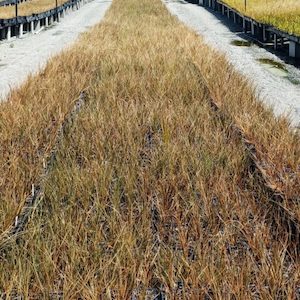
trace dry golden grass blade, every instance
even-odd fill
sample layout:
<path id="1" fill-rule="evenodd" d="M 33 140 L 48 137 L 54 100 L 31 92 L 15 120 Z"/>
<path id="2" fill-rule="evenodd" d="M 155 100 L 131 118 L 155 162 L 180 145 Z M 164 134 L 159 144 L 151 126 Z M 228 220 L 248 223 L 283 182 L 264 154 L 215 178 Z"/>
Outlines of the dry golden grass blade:
<path id="1" fill-rule="evenodd" d="M 32 186 L 40 175 L 41 167 L 45 158 L 49 155 L 55 141 L 55 136 L 63 121 L 81 92 L 88 86 L 95 66 L 93 62 L 93 55 L 86 55 L 86 60 L 82 59 L 84 53 L 90 51 L 86 48 L 81 50 L 81 55 L 77 56 L 73 49 L 61 55 L 59 59 L 54 59 L 39 76 L 32 77 L 19 89 L 12 92 L 8 100 L 0 104 L 0 128 L 1 152 L 0 163 L 1 167 L 0 184 L 0 195 L 1 199 L 0 206 L 0 231 L 4 232 L 14 221 L 28 195 L 30 195 Z"/>
<path id="2" fill-rule="evenodd" d="M 300 225 L 299 220 L 295 216 L 294 209 L 290 206 L 297 202 L 299 195 L 299 190 L 297 185 L 294 189 L 294 193 L 293 198 L 287 198 L 287 191 L 282 189 L 283 185 L 275 181 L 279 178 L 286 178 L 285 173 L 281 174 L 275 169 L 274 164 L 270 158 L 259 150 L 260 147 L 254 141 L 250 141 L 247 136 L 244 128 L 240 127 L 240 123 L 235 123 L 231 118 L 232 116 L 224 114 L 220 105 L 223 101 L 219 98 L 215 98 L 213 91 L 209 89 L 209 84 L 202 75 L 200 70 L 196 68 L 196 72 L 205 83 L 206 87 L 208 88 L 208 92 L 210 96 L 208 100 L 212 106 L 213 110 L 220 114 L 221 118 L 225 120 L 227 119 L 232 124 L 231 129 L 233 134 L 237 133 L 241 140 L 250 159 L 250 164 L 253 168 L 252 173 L 258 175 L 258 180 L 269 195 L 269 199 L 271 206 L 275 205 L 275 209 L 277 212 L 276 216 L 281 215 L 282 223 L 286 226 L 291 235 L 291 240 L 294 240 L 298 244 L 300 240 Z M 288 175 L 292 174 L 292 169 L 288 170 Z M 297 179 L 297 174 L 293 173 L 293 177 Z M 268 172 L 272 166 L 272 173 Z M 281 170 L 282 172 L 286 172 L 286 170 Z M 197 68 L 193 63 L 192 66 Z M 281 182 L 286 183 L 283 179 Z"/>
<path id="3" fill-rule="evenodd" d="M 80 75 L 75 76 L 81 88 L 89 84 L 89 103 L 81 112 L 61 145 L 55 166 L 46 183 L 44 200 L 36 211 L 24 235 L 2 255 L 0 267 L 0 288 L 7 296 L 13 293 L 30 298 L 48 298 L 52 295 L 62 295 L 66 299 L 130 299 L 134 296 L 140 299 L 152 299 L 158 294 L 170 299 L 295 299 L 299 293 L 299 261 L 290 242 L 289 232 L 281 225 L 280 216 L 269 210 L 269 196 L 251 173 L 251 165 L 240 136 L 233 132 L 231 120 L 235 120 L 262 154 L 279 169 L 288 164 L 295 171 L 299 163 L 299 142 L 284 119 L 277 119 L 257 101 L 251 88 L 231 68 L 224 59 L 204 44 L 201 39 L 171 16 L 160 0 L 114 0 L 104 22 L 85 35 L 73 48 L 48 65 L 47 81 L 51 86 L 44 95 L 52 97 L 45 102 L 39 93 L 41 86 L 33 85 L 33 79 L 16 93 L 12 103 L 19 103 L 18 95 L 24 94 L 32 107 L 39 105 L 42 116 L 48 115 L 44 104 L 59 97 L 50 111 L 55 115 L 60 108 L 66 114 L 65 106 L 70 107 L 70 92 L 61 97 L 69 78 L 80 69 Z M 23 169 L 17 168 L 5 178 L 10 185 L 2 186 L 3 204 L 6 209 L 3 219 L 8 219 L 11 184 L 9 178 L 19 178 L 16 193 L 18 197 L 29 189 L 27 177 L 22 177 Z M 20 134 L 30 123 L 22 122 L 23 126 L 17 127 L 18 121 L 28 116 L 19 110 L 5 114 L 0 120 L 10 121 L 10 138 Z M 41 140 L 39 132 L 45 129 L 50 119 L 40 117 L 31 130 L 30 145 L 37 143 L 51 149 L 50 138 Z M 221 109 L 230 117 L 224 118 L 212 110 L 207 86 L 221 102 Z M 290 194 L 297 195 L 297 181 L 289 180 Z M 32 162 L 24 159 L 24 164 L 34 170 L 40 162 L 36 159 Z M 35 147 L 26 145 L 26 154 L 36 157 Z M 299 205 L 286 203 L 295 215 L 299 214 Z M 48 72 L 58 64 L 62 70 L 58 81 L 56 72 Z M 191 60 L 202 71 L 203 79 L 191 65 Z M 7 157 L 19 157 L 20 153 L 6 151 Z M 11 149 L 25 145 L 18 140 Z M 32 84 L 32 92 L 28 94 L 27 84 Z M 2 107 L 8 109 L 10 104 L 6 102 Z M 34 102 L 28 95 L 36 95 Z"/>
<path id="4" fill-rule="evenodd" d="M 230 68 L 223 68 L 223 58 L 216 53 L 204 49 L 206 59 L 195 50 L 198 45 L 194 45 L 195 48 L 194 53 L 195 64 L 201 70 L 212 96 L 221 109 L 239 128 L 244 136 L 245 145 L 250 149 L 254 147 L 255 154 L 251 149 L 253 158 L 255 159 L 267 185 L 274 190 L 275 193 L 281 194 L 283 199 L 281 204 L 290 214 L 295 220 L 300 220 L 299 208 L 300 186 L 300 150 L 299 133 L 291 129 L 287 118 L 274 118 L 270 108 L 268 111 L 255 97 L 249 84 L 240 76 L 231 71 Z"/>
<path id="5" fill-rule="evenodd" d="M 67 130 L 73 123 L 77 114 L 79 113 L 86 101 L 86 91 L 82 91 L 79 97 L 71 111 L 67 114 L 59 129 L 55 138 L 55 142 L 53 147 L 50 152 L 49 157 L 45 157 L 43 160 L 43 166 L 41 166 L 41 173 L 35 184 L 32 184 L 32 191 L 31 195 L 27 197 L 22 205 L 20 205 L 19 212 L 15 217 L 14 223 L 9 226 L 5 231 L 0 234 L 0 250 L 8 245 L 10 241 L 20 236 L 25 229 L 28 223 L 33 212 L 39 204 L 39 202 L 43 200 L 44 189 L 44 185 L 51 170 L 56 162 L 56 158 L 57 152 L 63 140 Z"/>

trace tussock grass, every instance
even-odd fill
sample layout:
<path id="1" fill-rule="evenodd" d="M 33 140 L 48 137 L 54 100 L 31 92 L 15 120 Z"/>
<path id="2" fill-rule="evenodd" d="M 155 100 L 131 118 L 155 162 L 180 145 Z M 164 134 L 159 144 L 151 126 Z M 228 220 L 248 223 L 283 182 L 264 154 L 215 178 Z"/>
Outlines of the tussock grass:
<path id="1" fill-rule="evenodd" d="M 29 16 L 29 15 L 41 13 L 47 11 L 56 7 L 56 3 L 55 0 L 31 0 L 18 4 L 18 15 L 21 16 Z M 6 6 L 4 7 L 0 7 L 0 19 L 5 19 L 14 18 L 15 16 L 15 6 Z M 58 0 L 58 6 L 59 6 L 66 2 L 66 0 Z"/>
<path id="2" fill-rule="evenodd" d="M 245 9 L 244 0 L 225 0 L 224 2 L 230 5 L 248 16 L 258 20 L 265 23 L 272 25 L 286 32 L 300 36 L 300 5 L 299 1 L 295 0 L 248 0 L 246 11 Z"/>
<path id="3" fill-rule="evenodd" d="M 2 233 L 11 224 L 25 199 L 39 175 L 42 167 L 43 161 L 50 151 L 55 139 L 56 133 L 62 122 L 81 92 L 89 83 L 90 78 L 94 68 L 92 55 L 89 60 L 83 61 L 81 55 L 77 56 L 76 51 L 79 50 L 83 55 L 87 50 L 78 45 L 78 49 L 70 50 L 67 54 L 63 54 L 59 60 L 53 59 L 43 72 L 38 76 L 30 78 L 21 89 L 13 91 L 7 101 L 0 103 L 0 129 L 1 151 L 0 162 L 1 160 L 1 172 L 0 189 L 1 193 L 0 210 L 0 227 Z M 81 75 L 86 72 L 86 76 Z"/>
<path id="4" fill-rule="evenodd" d="M 294 174 L 279 185 L 293 200 L 299 193 L 299 140 L 296 134 L 291 133 L 286 119 L 277 119 L 255 99 L 253 91 L 243 79 L 237 75 L 222 57 L 203 44 L 201 39 L 170 16 L 160 0 L 115 0 L 103 22 L 81 38 L 73 48 L 49 63 L 39 82 L 37 77 L 31 79 L 20 89 L 13 92 L 9 102 L 2 104 L 1 144 L 12 145 L 1 155 L 15 161 L 14 168 L 1 162 L 8 185 L 2 187 L 3 220 L 8 220 L 12 198 L 9 194 L 13 187 L 19 200 L 30 188 L 30 181 L 37 177 L 42 153 L 50 149 L 53 133 L 81 89 L 87 88 L 87 104 L 65 136 L 55 166 L 47 181 L 45 195 L 22 237 L 2 253 L 0 268 L 0 289 L 8 294 L 15 292 L 29 298 L 47 298 L 55 293 L 63 294 L 65 299 L 128 299 L 135 294 L 140 299 L 152 299 L 161 289 L 172 299 L 201 299 L 208 297 L 215 299 L 262 299 L 295 298 L 299 280 L 298 259 L 287 228 L 282 224 L 276 210 L 271 208 L 268 194 L 253 172 L 249 158 L 240 138 L 232 129 L 232 123 L 238 124 L 255 144 L 270 176 Z M 210 104 L 210 91 L 219 102 L 225 118 L 213 110 Z M 299 209 L 297 203 L 289 201 L 283 205 L 299 218 Z M 52 131 L 45 133 L 49 125 Z"/>

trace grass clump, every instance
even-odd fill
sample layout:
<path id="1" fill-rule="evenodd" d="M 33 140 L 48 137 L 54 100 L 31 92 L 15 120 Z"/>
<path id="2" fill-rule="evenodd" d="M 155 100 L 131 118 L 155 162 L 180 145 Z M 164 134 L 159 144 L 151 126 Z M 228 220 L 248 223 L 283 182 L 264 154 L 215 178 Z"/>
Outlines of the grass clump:
<path id="1" fill-rule="evenodd" d="M 253 44 L 249 41 L 241 40 L 235 40 L 231 42 L 232 45 L 240 47 L 249 47 Z"/>
<path id="2" fill-rule="evenodd" d="M 59 60 L 53 59 L 43 71 L 38 76 L 30 78 L 20 89 L 12 91 L 8 99 L 0 103 L 0 138 L 1 142 L 0 159 L 1 164 L 0 187 L 0 236 L 12 224 L 30 191 L 32 186 L 40 175 L 44 159 L 49 156 L 51 149 L 54 144 L 57 131 L 79 96 L 80 92 L 88 86 L 95 66 L 93 55 L 85 55 L 89 50 L 78 45 L 77 49 L 70 50 L 67 54 L 62 54 Z M 77 51 L 81 51 L 81 55 L 76 55 Z M 82 76 L 83 72 L 87 74 Z"/>
<path id="3" fill-rule="evenodd" d="M 237 75 L 221 56 L 202 43 L 201 39 L 171 16 L 160 0 L 114 0 L 103 22 L 84 35 L 73 48 L 49 63 L 39 86 L 31 79 L 20 89 L 13 93 L 8 103 L 3 103 L 2 115 L 1 142 L 6 129 L 10 127 L 7 138 L 11 147 L 4 154 L 12 160 L 18 158 L 13 169 L 6 167 L 8 186 L 2 186 L 3 206 L 11 205 L 11 187 L 18 187 L 15 193 L 20 197 L 30 188 L 26 173 L 35 178 L 41 159 L 37 154 L 39 149 L 50 149 L 52 133 L 43 136 L 52 117 L 62 116 L 54 124 L 59 123 L 79 90 L 85 88 L 87 92 L 87 104 L 65 136 L 54 168 L 47 179 L 45 195 L 26 230 L 16 243 L 12 240 L 10 249 L 3 249 L 0 268 L 0 289 L 8 295 L 15 293 L 26 298 L 48 298 L 57 293 L 67 299 L 129 299 L 133 297 L 153 299 L 155 295 L 165 293 L 169 299 L 201 299 L 207 297 L 219 299 L 252 299 L 257 296 L 263 299 L 295 298 L 299 280 L 298 259 L 288 230 L 280 220 L 280 215 L 270 205 L 270 196 L 253 172 L 248 155 L 239 136 L 232 128 L 232 123 L 238 124 L 255 143 L 262 158 L 273 167 L 267 171 L 270 177 L 274 173 L 287 174 L 283 168 L 288 164 L 294 175 L 299 164 L 299 142 L 296 135 L 292 134 L 285 119 L 277 119 L 258 102 L 248 84 Z M 298 176 L 286 180 L 282 186 L 293 198 L 298 192 Z M 221 100 L 222 115 L 211 108 L 211 96 Z M 32 107 L 40 109 L 33 127 L 28 120 Z M 298 217 L 299 209 L 296 203 L 282 203 Z M 69 87 L 70 76 L 81 84 Z M 57 80 L 57 67 L 62 75 Z M 11 110 L 14 102 L 19 110 Z M 7 220 L 8 208 L 2 218 Z"/>
<path id="4" fill-rule="evenodd" d="M 263 64 L 266 64 L 281 70 L 286 71 L 286 68 L 283 63 L 278 62 L 271 59 L 263 58 L 258 59 L 258 61 Z"/>

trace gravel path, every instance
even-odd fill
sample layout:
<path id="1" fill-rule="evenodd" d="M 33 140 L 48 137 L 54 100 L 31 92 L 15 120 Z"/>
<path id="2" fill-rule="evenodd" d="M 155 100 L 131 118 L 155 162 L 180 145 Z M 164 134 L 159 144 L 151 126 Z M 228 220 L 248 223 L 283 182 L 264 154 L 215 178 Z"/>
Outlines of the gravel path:
<path id="1" fill-rule="evenodd" d="M 208 44 L 225 54 L 228 60 L 234 67 L 239 72 L 248 78 L 255 87 L 259 98 L 267 104 L 272 106 L 276 115 L 289 114 L 292 126 L 299 127 L 300 123 L 300 70 L 290 65 L 286 64 L 273 54 L 255 45 L 248 47 L 240 47 L 232 45 L 232 41 L 241 40 L 242 33 L 236 32 L 232 32 L 222 22 L 226 22 L 225 18 L 221 20 L 212 13 L 203 7 L 188 3 L 182 0 L 177 1 L 173 0 L 164 0 L 167 7 L 172 14 L 177 16 L 180 20 L 201 35 Z M 258 59 L 269 59 L 284 64 L 286 71 L 267 64 L 262 64 Z"/>
<path id="2" fill-rule="evenodd" d="M 89 27 L 94 25 L 102 19 L 112 0 L 94 0 L 86 4 L 76 11 L 72 12 L 58 23 L 51 27 L 36 34 L 29 34 L 23 38 L 14 39 L 0 43 L 0 98 L 5 99 L 11 88 L 17 87 L 26 79 L 29 74 L 37 72 L 44 66 L 51 56 L 55 55 L 65 48 L 71 45 L 82 32 L 86 31 Z"/>

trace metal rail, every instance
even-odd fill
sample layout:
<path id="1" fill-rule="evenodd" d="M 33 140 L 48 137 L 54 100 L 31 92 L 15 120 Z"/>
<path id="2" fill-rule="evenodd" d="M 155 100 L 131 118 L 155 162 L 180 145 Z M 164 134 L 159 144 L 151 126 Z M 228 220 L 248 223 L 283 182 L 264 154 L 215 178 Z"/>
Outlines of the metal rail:
<path id="1" fill-rule="evenodd" d="M 30 0 L 3 0 L 5 1 L 0 1 L 0 7 L 6 6 L 10 6 L 23 3 L 23 2 L 32 1 Z"/>
<path id="2" fill-rule="evenodd" d="M 27 16 L 18 16 L 13 18 L 7 19 L 0 19 L 0 40 L 9 40 L 13 37 L 23 37 L 24 34 L 29 33 L 33 33 L 39 30 L 44 27 L 46 28 L 55 22 L 59 22 L 61 18 L 62 18 L 71 11 L 75 9 L 78 9 L 84 4 L 92 0 L 70 0 L 59 6 L 42 13 L 34 14 Z"/>
<path id="3" fill-rule="evenodd" d="M 240 12 L 234 8 L 220 0 L 186 0 L 191 3 L 200 5 L 204 7 L 208 8 L 220 13 L 225 16 L 235 24 L 240 25 L 244 32 L 248 34 L 263 46 L 266 46 L 271 43 L 274 49 L 275 50 L 282 49 L 286 48 L 289 56 L 298 60 L 300 59 L 300 37 L 296 35 L 286 32 L 277 28 L 272 25 L 260 22 Z"/>

